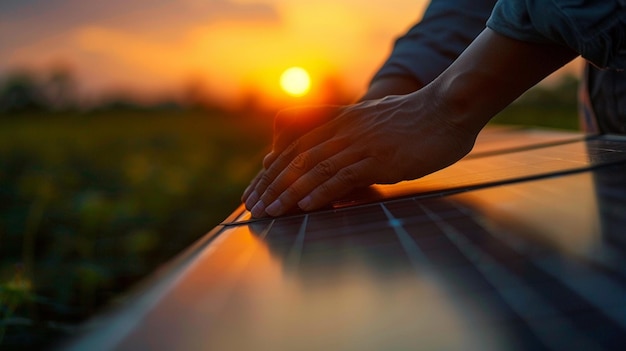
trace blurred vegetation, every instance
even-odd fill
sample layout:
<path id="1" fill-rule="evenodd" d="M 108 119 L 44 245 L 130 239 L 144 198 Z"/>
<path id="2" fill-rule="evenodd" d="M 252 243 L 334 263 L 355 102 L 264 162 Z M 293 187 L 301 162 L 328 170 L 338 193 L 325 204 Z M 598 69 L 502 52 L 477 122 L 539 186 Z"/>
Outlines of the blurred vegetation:
<path id="1" fill-rule="evenodd" d="M 491 120 L 491 123 L 498 124 L 507 124 L 542 127 L 573 130 L 579 130 L 578 109 L 577 101 L 578 87 L 579 80 L 572 76 L 564 76 L 555 86 L 537 86 L 529 90 L 516 101 Z"/>
<path id="2" fill-rule="evenodd" d="M 74 327 L 101 306 L 213 228 L 238 206 L 241 193 L 258 168 L 270 136 L 271 118 L 257 121 L 224 113 L 197 111 L 110 111 L 87 114 L 25 114 L 0 118 L 0 324 L 0 348 L 28 349 L 42 347 L 53 337 L 71 333 Z"/>
<path id="3" fill-rule="evenodd" d="M 0 349 L 43 349 L 60 337 L 72 334 L 79 323 L 210 230 L 238 206 L 241 193 L 258 168 L 271 138 L 272 117 L 257 111 L 226 112 L 217 107 L 195 103 L 182 107 L 179 103 L 165 102 L 150 106 L 143 106 L 124 98 L 112 100 L 85 112 L 76 96 L 76 85 L 70 71 L 60 68 L 44 78 L 35 78 L 26 71 L 16 72 L 5 79 L 0 89 Z M 575 80 L 570 79 L 553 89 L 535 88 L 495 118 L 494 122 L 576 129 Z"/>
<path id="4" fill-rule="evenodd" d="M 0 87 L 0 113 L 10 113 L 34 111 L 54 111 L 75 109 L 79 105 L 77 89 L 77 83 L 70 67 L 63 65 L 56 65 L 50 69 L 50 71 L 44 74 L 39 74 L 27 69 L 17 69 L 8 73 L 4 78 Z"/>

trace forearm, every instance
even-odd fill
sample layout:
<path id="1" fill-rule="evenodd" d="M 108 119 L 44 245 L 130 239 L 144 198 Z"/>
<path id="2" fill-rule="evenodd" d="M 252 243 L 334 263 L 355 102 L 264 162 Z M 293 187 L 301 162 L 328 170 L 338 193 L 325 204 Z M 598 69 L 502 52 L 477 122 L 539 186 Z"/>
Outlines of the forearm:
<path id="1" fill-rule="evenodd" d="M 496 0 L 431 0 L 423 18 L 406 33 L 396 40 L 391 54 L 373 78 L 369 89 L 363 100 L 379 98 L 390 95 L 400 95 L 412 92 L 429 83 L 443 72 L 467 47 L 485 27 L 485 23 L 491 12 Z"/>
<path id="2" fill-rule="evenodd" d="M 578 55 L 569 48 L 558 45 L 528 43 L 508 38 L 486 28 L 455 62 L 435 80 L 425 88 L 428 92 L 449 117 L 449 122 L 460 128 L 477 132 L 496 114 L 512 102 L 525 91 Z"/>

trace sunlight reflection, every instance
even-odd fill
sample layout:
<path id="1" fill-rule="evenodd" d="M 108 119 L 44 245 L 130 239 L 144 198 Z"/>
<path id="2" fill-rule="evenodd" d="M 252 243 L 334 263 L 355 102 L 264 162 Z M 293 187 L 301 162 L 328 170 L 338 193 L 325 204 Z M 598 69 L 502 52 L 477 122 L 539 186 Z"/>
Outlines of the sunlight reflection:
<path id="1" fill-rule="evenodd" d="M 419 274 L 403 265 L 382 275 L 379 267 L 358 252 L 346 253 L 337 252 L 343 259 L 333 262 L 333 268 L 310 261 L 300 262 L 299 267 L 287 267 L 290 263 L 283 254 L 288 248 L 276 241 L 271 248 L 262 239 L 270 222 L 256 224 L 260 229 L 256 235 L 246 226 L 239 226 L 223 232 L 202 255 L 192 272 L 193 278 L 183 280 L 176 296 L 186 302 L 182 306 L 191 310 L 193 322 L 187 322 L 184 331 L 172 330 L 173 344 L 184 349 L 202 347 L 210 349 L 238 350 L 255 349 L 287 349 L 312 350 L 346 348 L 357 350 L 374 350 L 389 346 L 393 349 L 414 349 L 418 347 L 433 349 L 490 349 L 500 344 L 497 328 L 491 330 L 471 324 L 462 313 L 472 305 L 465 305 L 447 293 L 447 287 L 426 271 Z"/>
<path id="2" fill-rule="evenodd" d="M 474 207 L 479 208 L 482 213 L 493 222 L 485 224 L 500 227 L 511 233 L 554 248 L 566 254 L 579 255 L 589 255 L 596 251 L 602 244 L 601 230 L 599 220 L 597 199 L 592 173 L 583 173 L 570 176 L 544 180 L 540 182 L 527 182 L 517 185 L 512 185 L 505 187 L 499 187 L 457 195 L 459 199 L 470 204 Z M 550 203 L 560 204 L 557 206 L 545 206 L 546 197 L 550 197 Z"/>

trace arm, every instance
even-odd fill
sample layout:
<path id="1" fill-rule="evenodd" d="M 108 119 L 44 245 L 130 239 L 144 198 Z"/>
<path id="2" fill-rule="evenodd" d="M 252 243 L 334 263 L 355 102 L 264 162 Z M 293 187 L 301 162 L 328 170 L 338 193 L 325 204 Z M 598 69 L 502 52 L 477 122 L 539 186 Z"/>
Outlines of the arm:
<path id="1" fill-rule="evenodd" d="M 618 1 L 597 1 L 585 3 L 585 9 L 580 9 L 582 5 L 560 0 L 532 1 L 499 1 L 489 17 L 496 0 L 433 0 L 426 12 L 422 20 L 397 40 L 390 56 L 373 78 L 368 91 L 361 100 L 381 98 L 388 95 L 397 95 L 409 93 L 421 88 L 429 83 L 452 63 L 452 62 L 484 28 L 485 22 L 489 16 L 488 26 L 497 32 L 520 41 L 542 43 L 558 43 L 571 48 L 599 67 L 626 70 L 626 56 L 622 37 L 626 37 L 626 5 Z"/>
<path id="2" fill-rule="evenodd" d="M 459 128 L 478 132 L 489 120 L 528 89 L 559 68 L 576 57 L 578 53 L 567 47 L 559 44 L 533 43 L 512 39 L 499 34 L 490 29 L 486 29 L 459 58 L 458 60 L 429 86 L 429 90 L 440 100 L 441 108 L 449 110 L 448 121 Z"/>
<path id="3" fill-rule="evenodd" d="M 389 183 L 418 178 L 454 163 L 470 151 L 477 134 L 489 119 L 531 86 L 576 56 L 575 52 L 561 45 L 527 43 L 508 38 L 486 29 L 450 67 L 429 85 L 411 94 L 366 101 L 343 108 L 335 118 L 301 137 L 269 162 L 253 187 L 254 197 L 248 198 L 247 206 L 256 218 L 267 215 L 278 216 L 297 204 L 302 210 L 312 210 L 323 206 L 356 188 L 376 183 Z"/>
<path id="4" fill-rule="evenodd" d="M 360 101 L 380 98 L 390 95 L 399 95 L 414 92 L 429 83 L 449 66 L 485 27 L 485 23 L 491 12 L 496 0 L 432 0 L 420 21 L 411 28 L 402 36 L 396 40 L 391 54 L 373 77 L 368 90 Z"/>

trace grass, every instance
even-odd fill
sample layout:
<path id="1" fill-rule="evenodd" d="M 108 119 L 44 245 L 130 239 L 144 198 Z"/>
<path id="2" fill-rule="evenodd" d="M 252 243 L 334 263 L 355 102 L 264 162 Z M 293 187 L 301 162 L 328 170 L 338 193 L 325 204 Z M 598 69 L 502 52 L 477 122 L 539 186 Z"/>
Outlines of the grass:
<path id="1" fill-rule="evenodd" d="M 503 111 L 492 119 L 490 123 L 497 124 L 508 124 L 571 130 L 579 130 L 579 122 L 577 116 L 577 108 L 575 104 L 556 105 L 542 104 L 530 104 L 526 102 L 519 102 L 508 107 Z"/>
<path id="2" fill-rule="evenodd" d="M 577 98 L 579 86 L 579 82 L 576 78 L 569 76 L 565 76 L 557 85 L 552 87 L 536 86 L 528 91 L 514 103 L 492 119 L 491 123 L 500 124 L 508 124 L 533 126 L 572 130 L 579 130 Z"/>
<path id="3" fill-rule="evenodd" d="M 0 347 L 11 349 L 27 349 L 43 347 L 55 338 L 72 332 L 75 326 L 103 305 L 217 225 L 239 204 L 239 196 L 260 165 L 261 158 L 269 144 L 271 120 L 255 120 L 215 113 L 189 112 L 128 112 L 85 115 L 21 115 L 0 119 L 0 319 Z"/>

